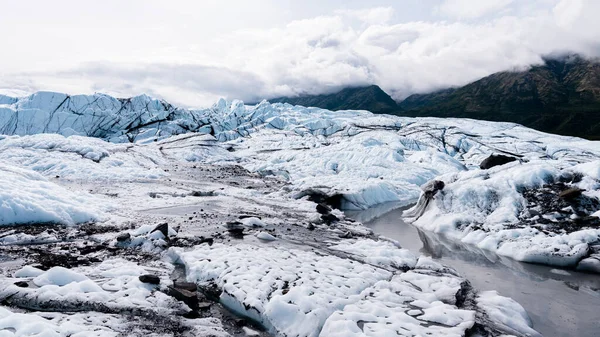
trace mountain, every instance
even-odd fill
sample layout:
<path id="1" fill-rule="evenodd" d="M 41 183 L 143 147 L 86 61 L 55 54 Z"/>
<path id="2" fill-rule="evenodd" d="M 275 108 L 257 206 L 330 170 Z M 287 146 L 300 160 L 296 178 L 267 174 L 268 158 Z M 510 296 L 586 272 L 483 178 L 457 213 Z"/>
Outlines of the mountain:
<path id="1" fill-rule="evenodd" d="M 376 85 L 372 85 L 364 87 L 345 88 L 337 93 L 321 95 L 313 95 L 293 97 L 282 97 L 268 100 L 272 103 L 288 103 L 294 105 L 298 105 L 310 107 L 317 107 L 332 110 L 367 110 L 376 113 L 393 113 L 398 111 L 398 105 L 389 95 Z"/>
<path id="2" fill-rule="evenodd" d="M 413 95 L 398 104 L 404 116 L 462 117 L 482 120 L 514 122 L 546 132 L 576 136 L 592 139 L 600 139 L 600 63 L 596 60 L 586 60 L 578 56 L 571 55 L 560 59 L 545 59 L 544 65 L 534 66 L 526 71 L 516 72 L 507 71 L 496 73 L 462 87 L 443 90 L 434 93 Z"/>

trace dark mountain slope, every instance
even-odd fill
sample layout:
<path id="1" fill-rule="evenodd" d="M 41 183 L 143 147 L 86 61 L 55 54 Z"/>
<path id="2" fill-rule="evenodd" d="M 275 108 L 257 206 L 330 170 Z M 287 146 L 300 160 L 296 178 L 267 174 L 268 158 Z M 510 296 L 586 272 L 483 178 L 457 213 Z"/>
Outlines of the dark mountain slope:
<path id="1" fill-rule="evenodd" d="M 311 107 L 318 107 L 333 110 L 344 110 L 348 109 L 359 110 L 367 110 L 376 113 L 390 113 L 397 112 L 399 109 L 396 102 L 386 93 L 379 87 L 375 85 L 364 87 L 346 88 L 334 94 L 305 96 L 293 97 L 282 97 L 268 100 L 272 103 L 278 102 Z"/>
<path id="2" fill-rule="evenodd" d="M 410 96 L 399 104 L 403 115 L 410 116 L 460 117 L 484 120 L 516 122 L 543 131 L 560 134 L 578 136 L 593 139 L 600 139 L 600 62 L 587 60 L 577 56 L 571 56 L 563 59 L 546 59 L 544 64 L 522 72 L 504 72 L 496 73 L 460 88 L 444 90 L 429 94 Z"/>

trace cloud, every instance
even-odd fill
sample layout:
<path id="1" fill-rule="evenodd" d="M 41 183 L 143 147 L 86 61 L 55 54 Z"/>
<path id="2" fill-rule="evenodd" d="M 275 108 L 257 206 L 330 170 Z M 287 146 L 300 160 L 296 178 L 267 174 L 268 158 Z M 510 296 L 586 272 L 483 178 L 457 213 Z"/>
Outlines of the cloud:
<path id="1" fill-rule="evenodd" d="M 335 13 L 341 15 L 357 19 L 362 22 L 368 24 L 385 24 L 389 22 L 393 17 L 396 11 L 391 7 L 376 7 L 374 8 L 352 10 L 348 9 L 340 10 L 335 11 Z"/>
<path id="2" fill-rule="evenodd" d="M 486 0 L 482 1 L 464 0 L 446 0 L 435 9 L 441 14 L 456 19 L 475 19 L 504 9 L 511 4 L 515 0 Z"/>
<path id="3" fill-rule="evenodd" d="M 542 62 L 542 55 L 556 52 L 571 51 L 590 56 L 600 56 L 600 25 L 592 14 L 600 11 L 600 2 L 589 0 L 539 0 L 534 4 L 528 3 L 526 8 L 515 2 L 509 5 L 511 15 L 493 15 L 492 7 L 479 8 L 477 13 L 488 13 L 476 20 L 437 21 L 433 20 L 394 22 L 393 10 L 387 7 L 331 11 L 323 15 L 295 20 L 267 27 L 237 29 L 207 36 L 202 30 L 201 38 L 196 39 L 189 33 L 184 43 L 162 44 L 162 40 L 152 44 L 152 36 L 140 36 L 144 44 L 136 40 L 128 47 L 127 40 L 100 44 L 92 50 L 100 59 L 94 62 L 65 62 L 53 68 L 47 63 L 31 70 L 7 71 L 0 78 L 0 88 L 57 90 L 74 93 L 106 92 L 120 96 L 148 93 L 185 106 L 208 106 L 221 96 L 249 101 L 288 95 L 314 94 L 332 92 L 346 86 L 377 84 L 398 100 L 414 93 L 421 93 L 451 86 L 463 85 L 498 71 L 525 67 Z M 47 52 L 28 56 L 52 60 L 51 48 Z M 72 45 L 59 44 L 56 49 L 68 48 Z M 19 48 L 9 48 L 14 54 Z"/>

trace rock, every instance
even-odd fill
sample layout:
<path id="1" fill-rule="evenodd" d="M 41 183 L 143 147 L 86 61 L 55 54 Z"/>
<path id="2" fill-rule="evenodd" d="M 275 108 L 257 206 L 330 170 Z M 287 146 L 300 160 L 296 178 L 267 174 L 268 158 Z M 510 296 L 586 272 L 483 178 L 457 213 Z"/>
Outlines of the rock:
<path id="1" fill-rule="evenodd" d="M 333 222 L 339 221 L 339 218 L 336 216 L 330 213 L 329 214 L 321 215 L 321 218 L 324 222 L 329 224 Z"/>
<path id="2" fill-rule="evenodd" d="M 214 239 L 211 237 L 208 238 L 200 237 L 200 242 L 199 240 L 198 244 L 207 243 L 208 243 L 209 246 L 212 246 L 214 242 Z"/>
<path id="3" fill-rule="evenodd" d="M 309 223 L 307 227 L 308 230 L 313 231 L 315 228 L 314 224 L 310 223 Z"/>
<path id="4" fill-rule="evenodd" d="M 144 283 L 153 284 L 157 285 L 160 284 L 160 279 L 158 276 L 150 274 L 147 274 L 139 276 L 139 280 Z"/>
<path id="5" fill-rule="evenodd" d="M 208 302 L 199 302 L 198 305 L 198 310 L 205 310 L 210 309 L 210 308 L 212 305 L 212 303 Z"/>
<path id="6" fill-rule="evenodd" d="M 339 235 L 340 238 L 344 238 L 345 239 L 354 237 L 352 236 L 354 235 L 350 232 L 349 231 L 345 232 Z"/>
<path id="7" fill-rule="evenodd" d="M 188 305 L 191 309 L 196 310 L 198 309 L 198 303 L 199 303 L 196 291 L 191 291 L 181 288 L 177 288 L 169 285 L 169 295 L 180 301 L 181 301 Z"/>
<path id="8" fill-rule="evenodd" d="M 517 160 L 517 158 L 509 156 L 492 154 L 487 158 L 483 160 L 480 164 L 480 168 L 483 170 L 491 168 L 497 166 L 503 165 Z"/>
<path id="9" fill-rule="evenodd" d="M 245 225 L 241 222 L 237 221 L 228 221 L 230 222 L 226 222 L 225 227 L 228 231 L 234 231 L 241 230 L 245 229 Z"/>
<path id="10" fill-rule="evenodd" d="M 262 217 L 261 217 L 257 215 L 253 215 L 243 214 L 244 215 L 240 215 L 239 214 L 238 219 L 242 220 L 247 218 L 251 218 L 254 217 L 259 219 L 262 220 Z"/>
<path id="11" fill-rule="evenodd" d="M 298 193 L 294 197 L 295 199 L 299 199 L 304 197 L 308 197 L 308 200 L 314 202 L 318 204 L 323 203 L 333 208 L 337 209 L 341 209 L 344 198 L 343 195 L 339 194 L 329 195 L 321 191 L 314 189 L 307 189 L 309 190 L 304 190 Z"/>
<path id="12" fill-rule="evenodd" d="M 238 221 L 230 221 L 225 224 L 225 227 L 229 233 L 229 234 L 235 238 L 240 238 L 244 236 L 244 232 L 245 226 L 244 224 Z"/>
<path id="13" fill-rule="evenodd" d="M 192 282 L 178 281 L 173 281 L 173 286 L 174 288 L 183 289 L 188 291 L 195 292 L 197 291 L 197 286 L 196 284 Z"/>
<path id="14" fill-rule="evenodd" d="M 422 189 L 424 191 L 425 197 L 429 197 L 430 198 L 434 196 L 437 192 L 444 189 L 445 185 L 446 184 L 442 181 L 438 180 L 432 180 L 423 186 Z"/>
<path id="15" fill-rule="evenodd" d="M 584 226 L 593 226 L 600 227 L 600 218 L 595 216 L 582 216 L 584 217 L 579 217 L 574 219 L 574 222 L 579 225 Z"/>
<path id="16" fill-rule="evenodd" d="M 29 286 L 28 282 L 24 281 L 18 281 L 13 284 L 17 286 L 18 287 L 25 288 L 29 287 Z"/>
<path id="17" fill-rule="evenodd" d="M 318 203 L 316 207 L 317 212 L 324 215 L 327 214 L 331 213 L 332 210 L 333 209 L 326 204 L 324 203 Z"/>
<path id="18" fill-rule="evenodd" d="M 129 241 L 131 238 L 131 234 L 127 232 L 123 233 L 122 233 L 117 236 L 116 239 L 118 242 L 122 242 Z"/>
<path id="19" fill-rule="evenodd" d="M 169 230 L 168 223 L 162 223 L 158 225 L 150 232 L 152 233 L 156 231 L 160 231 L 164 236 L 167 239 L 169 239 Z"/>
<path id="20" fill-rule="evenodd" d="M 215 194 L 215 192 L 213 191 L 193 191 L 190 195 L 190 196 L 197 197 L 201 197 L 214 196 Z"/>
<path id="21" fill-rule="evenodd" d="M 582 193 L 584 191 L 576 187 L 572 187 L 574 188 L 569 188 L 560 192 L 559 195 L 560 198 L 568 200 L 573 199 L 579 197 Z"/>

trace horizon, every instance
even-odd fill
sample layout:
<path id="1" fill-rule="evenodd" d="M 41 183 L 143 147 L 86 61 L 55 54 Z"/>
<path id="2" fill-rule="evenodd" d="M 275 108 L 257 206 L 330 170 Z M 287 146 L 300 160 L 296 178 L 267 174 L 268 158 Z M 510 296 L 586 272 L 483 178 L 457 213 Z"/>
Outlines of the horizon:
<path id="1" fill-rule="evenodd" d="M 253 102 L 276 97 L 333 93 L 347 87 L 378 85 L 397 102 L 414 93 L 423 93 L 464 85 L 499 71 L 518 70 L 543 63 L 543 56 L 559 53 L 576 53 L 588 58 L 600 56 L 600 26 L 590 15 L 600 9 L 600 3 L 591 1 L 543 0 L 524 2 L 497 0 L 476 4 L 461 0 L 431 0 L 415 3 L 409 0 L 399 2 L 378 0 L 366 8 L 358 1 L 310 1 L 301 3 L 261 0 L 264 6 L 237 1 L 197 3 L 181 0 L 169 5 L 156 1 L 107 2 L 97 6 L 66 0 L 51 4 L 33 0 L 17 3 L 2 0 L 5 9 L 0 15 L 0 26 L 20 33 L 6 37 L 5 48 L 12 52 L 2 55 L 0 91 L 26 92 L 49 91 L 76 94 L 104 93 L 116 97 L 129 97 L 144 94 L 187 108 L 209 106 L 220 97 Z"/>

